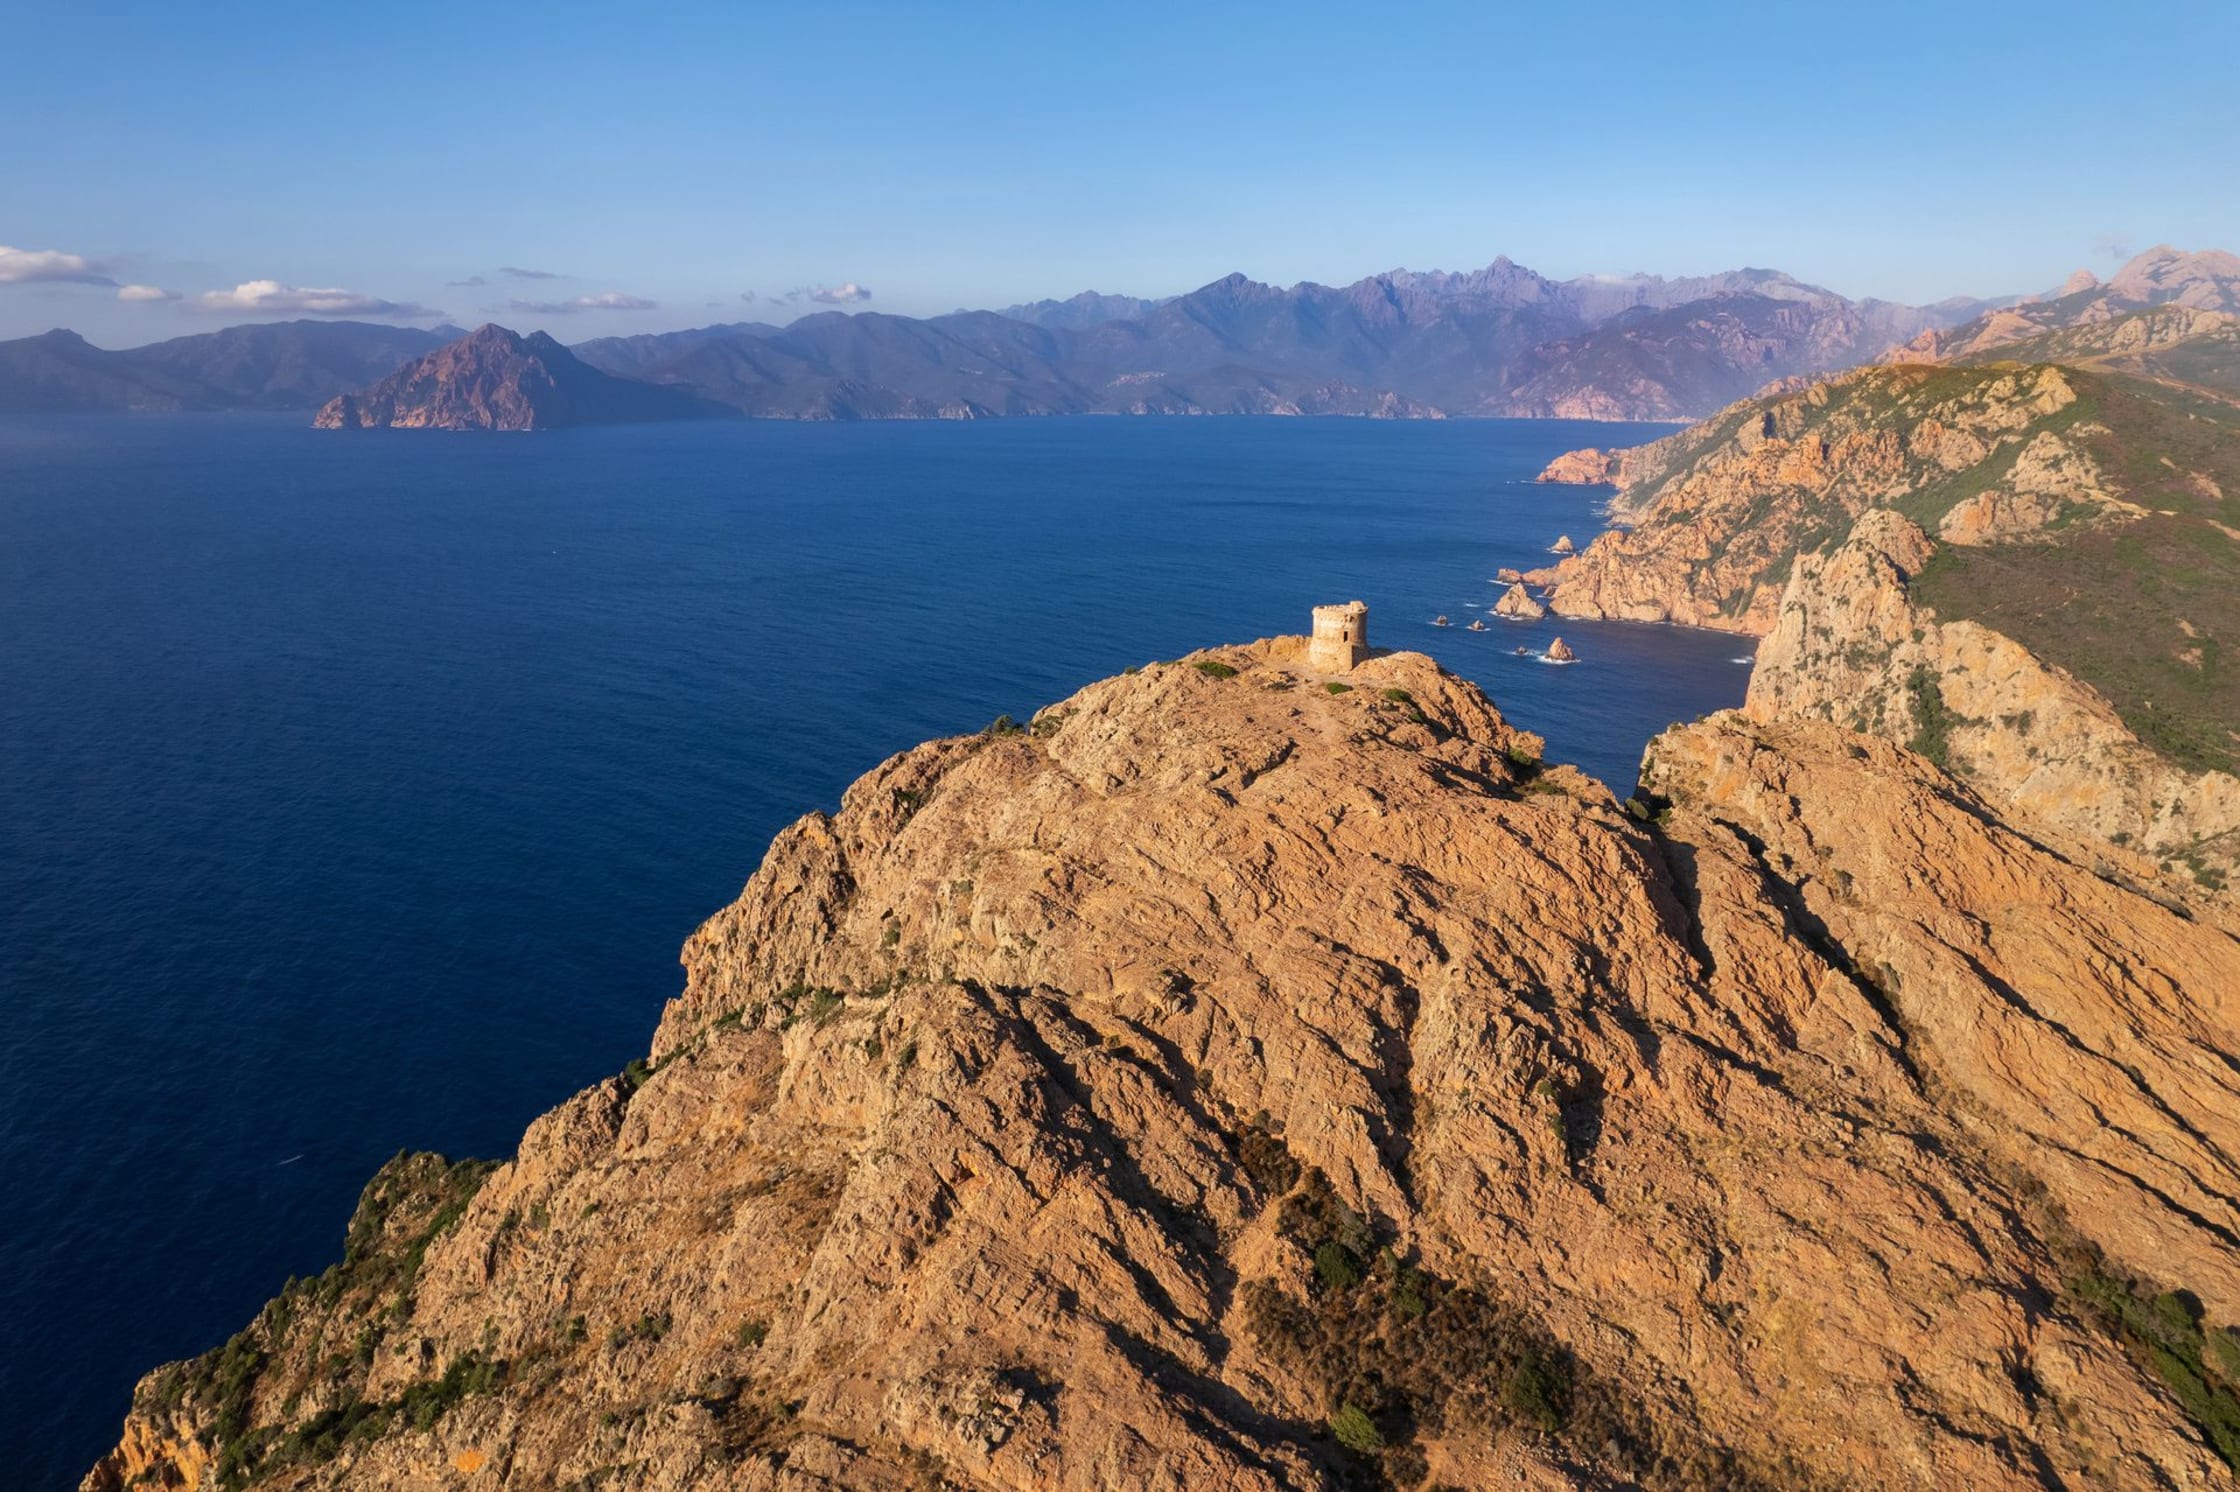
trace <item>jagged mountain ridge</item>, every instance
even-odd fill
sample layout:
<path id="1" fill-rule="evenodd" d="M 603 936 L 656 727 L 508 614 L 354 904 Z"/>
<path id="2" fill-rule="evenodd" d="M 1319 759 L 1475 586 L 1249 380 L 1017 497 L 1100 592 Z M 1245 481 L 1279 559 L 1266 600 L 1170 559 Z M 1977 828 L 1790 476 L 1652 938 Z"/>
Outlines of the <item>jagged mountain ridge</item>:
<path id="1" fill-rule="evenodd" d="M 2240 255 L 2214 250 L 2188 252 L 2161 245 L 2133 257 L 2104 284 L 2089 271 L 2080 270 L 2055 294 L 1995 309 L 1942 330 L 1930 330 L 1886 355 L 1890 361 L 1955 361 L 2000 355 L 1998 348 L 2052 331 L 2110 323 L 2140 311 L 2167 305 L 2194 311 L 2240 315 Z"/>
<path id="2" fill-rule="evenodd" d="M 780 328 L 751 323 L 671 334 L 593 340 L 574 350 L 602 370 L 685 389 L 755 416 L 827 419 L 1090 413 L 1345 413 L 1408 417 L 1441 413 L 1673 419 L 1721 405 L 1770 381 L 1864 362 L 1929 326 L 1947 326 L 1986 305 L 1957 299 L 1926 310 L 1846 298 L 1771 270 L 1749 270 L 1672 281 L 1646 275 L 1553 282 L 1505 259 L 1468 274 L 1393 272 L 1335 288 L 1307 284 L 1281 289 L 1236 274 L 1167 301 L 1090 295 L 1034 324 L 1004 313 L 964 312 L 930 319 L 824 312 Z"/>
<path id="3" fill-rule="evenodd" d="M 2153 301 L 2210 309 L 2240 298 L 2229 255 L 2151 250 L 2103 288 L 2095 282 L 2047 302 L 1984 312 L 1989 302 L 1956 299 L 1921 308 L 1849 299 L 1769 269 L 1674 279 L 1643 275 L 1551 281 L 1505 259 L 1465 273 L 1392 271 L 1340 287 L 1267 285 L 1238 274 L 1163 301 L 1088 293 L 1072 300 L 930 318 L 820 312 L 787 326 L 737 322 L 680 332 L 592 339 L 572 351 L 601 372 L 674 388 L 758 417 L 834 419 L 1089 413 L 1332 413 L 1416 418 L 1443 414 L 1673 420 L 1702 416 L 1770 382 L 1824 373 L 1881 357 L 1942 358 Z M 0 344 L 0 411 L 71 408 L 178 409 L 310 406 L 379 377 L 443 340 L 437 332 L 295 323 L 293 329 L 245 327 L 117 354 L 43 337 Z M 357 350 L 286 348 L 318 336 Z"/>
<path id="4" fill-rule="evenodd" d="M 1634 308 L 1665 309 L 1691 302 L 1741 294 L 1804 302 L 1836 302 L 1844 297 L 1776 270 L 1749 268 L 1707 275 L 1670 278 L 1655 274 L 1585 275 L 1555 282 L 1501 255 L 1483 269 L 1464 271 L 1386 271 L 1337 288 L 1304 281 L 1280 293 L 1301 298 L 1342 298 L 1365 302 L 1406 296 L 1419 302 L 1482 307 L 1547 307 L 1567 312 L 1589 328 Z M 1005 308 L 999 315 L 1074 330 L 1112 320 L 1135 320 L 1181 297 L 1145 298 L 1087 292 L 1067 300 L 1046 300 Z M 1988 308 L 1989 302 L 1961 297 L 1926 308 L 1934 317 L 1957 322 Z M 1892 303 L 1869 300 L 1856 303 L 1864 307 L 1886 307 Z M 1226 278 L 1256 284 L 1240 273 Z"/>
<path id="5" fill-rule="evenodd" d="M 1282 289 L 1235 273 L 1184 295 L 1156 301 L 1104 296 L 919 320 L 873 314 L 807 316 L 774 336 L 678 334 L 666 362 L 648 339 L 585 344 L 585 358 L 612 371 L 685 387 L 753 413 L 832 418 L 903 413 L 1250 412 L 1265 401 L 1251 391 L 1265 385 L 1291 406 L 1309 407 L 1300 390 L 1320 390 L 1320 406 L 1334 411 L 1666 419 L 1707 411 L 1776 377 L 1851 364 L 1980 309 L 1978 301 L 1925 310 L 1850 300 L 1773 271 L 1751 270 L 1677 280 L 1638 275 L 1555 282 L 1504 259 L 1470 273 L 1392 271 L 1337 288 L 1305 283 Z"/>
<path id="6" fill-rule="evenodd" d="M 1171 298 L 1150 298 L 1085 291 L 1063 300 L 1047 299 L 1002 308 L 996 314 L 1037 325 L 1070 330 L 1080 330 L 1109 321 L 1135 319 Z"/>

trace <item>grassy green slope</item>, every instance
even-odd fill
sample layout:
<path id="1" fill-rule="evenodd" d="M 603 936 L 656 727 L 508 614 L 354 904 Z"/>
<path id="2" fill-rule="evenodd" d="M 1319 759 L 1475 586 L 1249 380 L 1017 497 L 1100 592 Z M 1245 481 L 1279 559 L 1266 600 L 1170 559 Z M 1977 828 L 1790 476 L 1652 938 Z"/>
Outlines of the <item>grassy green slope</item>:
<path id="1" fill-rule="evenodd" d="M 2054 418 L 2072 426 L 2126 498 L 2152 510 L 2149 517 L 2115 525 L 2080 525 L 2055 531 L 2050 542 L 1965 548 L 1946 544 L 1912 585 L 1915 596 L 1947 619 L 1968 618 L 1996 629 L 2099 689 L 2141 740 L 2183 766 L 2240 773 L 2240 559 L 2240 409 L 2206 394 L 2102 372 L 2076 374 L 2083 399 Z M 1975 474 L 1965 472 L 1898 505 L 1930 527 L 1952 503 L 1941 490 Z"/>
<path id="2" fill-rule="evenodd" d="M 2149 511 L 2145 517 L 2113 518 L 2078 503 L 2032 540 L 1971 547 L 1942 543 L 1912 593 L 1946 620 L 1974 620 L 1999 631 L 2100 690 L 2141 740 L 2184 767 L 2240 773 L 2240 404 L 2223 386 L 2240 387 L 2240 325 L 2214 325 L 2192 334 L 2173 324 L 2182 307 L 2146 312 L 2127 339 L 2121 322 L 2065 328 L 1999 349 L 2003 356 L 1947 365 L 1890 365 L 1844 374 L 1804 396 L 1786 394 L 1743 402 L 1640 453 L 1639 478 L 1619 504 L 1644 529 L 1711 521 L 1708 564 L 1755 552 L 1759 584 L 1781 584 L 1797 555 L 1833 547 L 1867 505 L 1893 506 L 1933 537 L 1952 508 L 2008 481 L 2028 442 L 2049 431 L 2093 458 L 2114 495 Z M 1902 473 L 1864 476 L 1838 461 L 1812 490 L 1732 488 L 1715 507 L 1701 504 L 1689 480 L 1738 448 L 1762 423 L 1766 437 L 1836 442 L 1885 430 L 1903 437 Z M 2046 363 L 2056 363 L 2078 398 L 2005 438 L 1982 461 L 1952 472 L 1923 454 L 1914 439 L 1935 424 L 1951 428 L 1971 411 L 2013 400 Z M 2159 344 L 2139 351 L 2142 330 Z"/>

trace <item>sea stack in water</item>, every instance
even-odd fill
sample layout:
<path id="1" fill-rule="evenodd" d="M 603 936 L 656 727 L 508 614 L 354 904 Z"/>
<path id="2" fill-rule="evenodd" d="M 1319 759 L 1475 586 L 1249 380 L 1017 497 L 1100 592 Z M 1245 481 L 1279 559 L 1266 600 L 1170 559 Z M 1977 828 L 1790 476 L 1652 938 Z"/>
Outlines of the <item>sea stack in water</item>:
<path id="1" fill-rule="evenodd" d="M 1566 644 L 1562 638 L 1558 637 L 1551 644 L 1544 656 L 1547 661 L 1555 663 L 1566 663 L 1575 661 L 1576 655 Z"/>
<path id="2" fill-rule="evenodd" d="M 1546 616 L 1546 607 L 1532 597 L 1521 582 L 1513 582 L 1496 603 L 1493 609 L 1498 615 L 1518 619 L 1534 620 Z"/>
<path id="3" fill-rule="evenodd" d="M 1569 555 L 1575 552 L 1575 546 L 1569 534 L 1559 536 L 1550 549 L 1551 554 Z"/>
<path id="4" fill-rule="evenodd" d="M 1366 629 L 1367 608 L 1364 602 L 1356 600 L 1340 605 L 1326 605 L 1313 608 L 1307 661 L 1310 668 L 1323 673 L 1345 673 L 1369 657 Z"/>

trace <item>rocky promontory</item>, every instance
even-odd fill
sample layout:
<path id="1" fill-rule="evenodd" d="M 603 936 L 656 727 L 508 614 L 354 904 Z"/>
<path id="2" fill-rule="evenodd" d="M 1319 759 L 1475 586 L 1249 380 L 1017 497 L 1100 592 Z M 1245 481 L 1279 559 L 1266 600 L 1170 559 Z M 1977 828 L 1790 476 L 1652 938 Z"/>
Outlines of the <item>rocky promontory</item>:
<path id="1" fill-rule="evenodd" d="M 1621 452 L 1583 448 L 1564 453 L 1551 462 L 1534 480 L 1541 483 L 1588 485 L 1611 483 L 1616 481 L 1621 462 Z"/>
<path id="2" fill-rule="evenodd" d="M 1798 392 L 1749 402 L 1642 452 L 1621 502 L 1634 527 L 1606 533 L 1556 569 L 1552 609 L 1565 616 L 1663 621 L 1759 634 L 1769 629 L 1792 556 L 1833 538 L 1860 513 L 2002 457 L 2038 425 L 2076 402 L 2074 379 L 2061 368 L 1991 369 L 1967 376 L 1910 366 L 1857 371 Z"/>
<path id="3" fill-rule="evenodd" d="M 1561 563 L 1525 574 L 1559 616 L 1671 622 L 1761 636 L 1749 707 L 1760 720 L 1814 716 L 1912 745 L 2037 829 L 2083 839 L 2102 862 L 2190 893 L 2240 887 L 2240 695 L 2221 674 L 2220 647 L 2240 630 L 2240 529 L 2226 494 L 2240 491 L 2240 416 L 2223 384 L 2233 381 L 2233 318 L 2172 303 L 2112 321 L 2081 322 L 1955 365 L 1880 366 L 1745 402 L 1698 426 L 1625 454 L 1613 528 Z"/>
<path id="4" fill-rule="evenodd" d="M 728 417 L 736 412 L 679 390 L 612 375 L 589 366 L 544 332 L 522 336 L 492 323 L 415 359 L 362 392 L 337 396 L 318 411 L 313 424 L 320 429 L 399 428 L 451 430 L 529 431 L 576 425 Z"/>
<path id="5" fill-rule="evenodd" d="M 644 1056 L 540 1118 L 500 1165 L 400 1156 L 369 1187 L 335 1268 L 290 1286 L 228 1345 L 144 1380 L 120 1443 L 87 1487 L 1318 1488 L 1337 1485 L 1721 1488 L 2211 1486 L 2238 1457 L 2240 1323 L 2240 943 L 2023 835 L 1920 755 L 1829 722 L 1722 715 L 1659 738 L 1632 803 L 1542 756 L 1474 687 L 1405 652 L 1321 673 L 1298 637 L 1206 652 L 1092 685 L 1032 717 L 904 752 L 780 834 L 740 896 L 685 945 L 685 979 Z"/>

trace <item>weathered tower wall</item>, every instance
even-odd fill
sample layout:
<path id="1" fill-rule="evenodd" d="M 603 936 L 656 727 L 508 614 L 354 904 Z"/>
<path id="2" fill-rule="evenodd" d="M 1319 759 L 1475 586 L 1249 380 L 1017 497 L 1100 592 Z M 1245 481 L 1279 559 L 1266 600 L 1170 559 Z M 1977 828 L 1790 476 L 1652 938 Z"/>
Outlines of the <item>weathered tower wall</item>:
<path id="1" fill-rule="evenodd" d="M 1357 600 L 1341 605 L 1316 606 L 1313 610 L 1313 625 L 1307 660 L 1309 667 L 1320 672 L 1345 672 L 1368 658 L 1367 619 L 1368 610 L 1364 603 Z"/>

